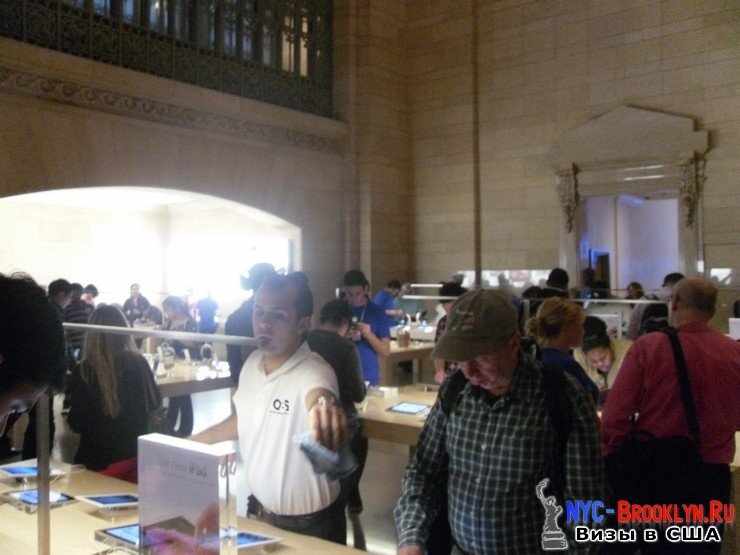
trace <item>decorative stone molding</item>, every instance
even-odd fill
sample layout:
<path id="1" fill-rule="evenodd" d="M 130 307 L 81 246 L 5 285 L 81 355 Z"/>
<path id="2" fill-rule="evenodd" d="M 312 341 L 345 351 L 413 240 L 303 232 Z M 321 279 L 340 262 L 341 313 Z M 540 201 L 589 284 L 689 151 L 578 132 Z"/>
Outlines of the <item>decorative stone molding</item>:
<path id="1" fill-rule="evenodd" d="M 681 183 L 679 193 L 681 201 L 685 208 L 686 219 L 685 224 L 687 228 L 693 227 L 696 221 L 698 206 L 705 179 L 704 172 L 704 168 L 706 163 L 703 158 L 695 158 L 681 165 Z"/>
<path id="2" fill-rule="evenodd" d="M 565 218 L 565 228 L 568 233 L 573 233 L 574 225 L 577 210 L 580 200 L 578 190 L 577 171 L 575 166 L 571 166 L 571 168 L 557 172 L 557 188 L 560 202 Z"/>
<path id="3" fill-rule="evenodd" d="M 0 66 L 0 92 L 31 96 L 83 108 L 101 111 L 132 118 L 181 127 L 226 134 L 249 140 L 256 140 L 278 145 L 338 154 L 342 153 L 342 146 L 338 140 L 278 126 L 260 124 L 225 115 L 198 110 L 147 98 L 128 95 L 92 86 L 84 85 L 71 81 L 47 77 Z"/>

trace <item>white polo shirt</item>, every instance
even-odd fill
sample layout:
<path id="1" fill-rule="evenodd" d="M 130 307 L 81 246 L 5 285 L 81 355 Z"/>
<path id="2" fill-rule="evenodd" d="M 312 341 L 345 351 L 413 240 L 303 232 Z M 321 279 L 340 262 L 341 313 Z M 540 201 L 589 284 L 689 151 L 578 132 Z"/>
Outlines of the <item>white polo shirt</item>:
<path id="1" fill-rule="evenodd" d="M 281 515 L 301 515 L 313 513 L 326 508 L 338 498 L 340 484 L 314 472 L 310 462 L 293 438 L 309 431 L 308 411 L 305 402 L 306 396 L 312 389 L 323 388 L 332 392 L 338 399 L 338 388 L 335 374 L 330 366 L 304 342 L 288 361 L 268 375 L 263 371 L 263 350 L 254 351 L 247 359 L 240 375 L 238 388 L 233 398 L 238 421 L 239 443 L 248 489 L 268 511 Z"/>

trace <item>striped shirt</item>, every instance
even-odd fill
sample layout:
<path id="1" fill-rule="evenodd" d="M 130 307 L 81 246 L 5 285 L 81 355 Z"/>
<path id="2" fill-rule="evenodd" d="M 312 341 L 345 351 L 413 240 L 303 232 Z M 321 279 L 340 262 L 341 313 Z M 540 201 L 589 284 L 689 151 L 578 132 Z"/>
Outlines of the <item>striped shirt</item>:
<path id="1" fill-rule="evenodd" d="M 525 355 L 515 371 L 511 390 L 504 396 L 496 397 L 468 383 L 463 390 L 456 407 L 448 418 L 442 410 L 439 400 L 431 411 L 421 435 L 416 453 L 405 474 L 401 496 L 394 513 L 400 545 L 424 545 L 443 499 L 444 489 L 439 486 L 447 482 L 448 516 L 455 542 L 463 551 L 479 555 L 540 553 L 545 513 L 534 489 L 543 478 L 552 476 L 556 445 L 554 430 L 547 413 L 542 373 L 539 364 Z M 565 376 L 564 394 L 572 409 L 571 427 L 564 458 L 566 499 L 604 499 L 605 490 L 597 418 L 593 401 L 572 377 Z M 570 539 L 570 552 L 590 552 L 594 547 L 578 546 Z"/>

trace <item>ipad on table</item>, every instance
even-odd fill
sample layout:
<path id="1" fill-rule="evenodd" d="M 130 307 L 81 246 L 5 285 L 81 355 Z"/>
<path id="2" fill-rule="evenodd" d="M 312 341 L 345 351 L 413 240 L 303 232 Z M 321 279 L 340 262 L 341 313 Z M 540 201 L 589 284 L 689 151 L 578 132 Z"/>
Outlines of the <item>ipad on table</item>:
<path id="1" fill-rule="evenodd" d="M 11 464 L 11 465 L 0 466 L 0 477 L 5 478 L 28 479 L 35 479 L 38 475 L 38 467 L 35 465 Z M 60 470 L 51 468 L 50 471 L 50 477 L 55 477 L 64 474 Z"/>
<path id="2" fill-rule="evenodd" d="M 96 531 L 95 538 L 96 540 L 109 545 L 115 545 L 129 547 L 139 547 L 139 524 L 123 525 Z M 239 532 L 237 536 L 237 549 L 241 551 L 278 543 L 282 540 L 278 538 L 247 532 Z M 218 548 L 217 544 L 213 541 L 213 547 Z M 206 543 L 204 547 L 210 547 L 211 544 Z"/>
<path id="3" fill-rule="evenodd" d="M 76 496 L 78 500 L 96 507 L 99 509 L 110 510 L 130 509 L 138 507 L 138 495 L 127 493 L 113 493 L 111 494 L 100 494 Z"/>
<path id="4" fill-rule="evenodd" d="M 39 503 L 38 490 L 33 489 L 27 490 L 12 491 L 2 494 L 3 499 L 8 503 L 19 509 L 29 513 L 37 512 Z M 55 508 L 75 501 L 76 498 L 61 492 L 50 490 L 50 507 Z"/>
<path id="5" fill-rule="evenodd" d="M 430 409 L 429 405 L 417 403 L 407 402 L 401 402 L 386 409 L 390 412 L 393 412 L 401 414 L 410 415 L 419 415 L 426 411 Z"/>

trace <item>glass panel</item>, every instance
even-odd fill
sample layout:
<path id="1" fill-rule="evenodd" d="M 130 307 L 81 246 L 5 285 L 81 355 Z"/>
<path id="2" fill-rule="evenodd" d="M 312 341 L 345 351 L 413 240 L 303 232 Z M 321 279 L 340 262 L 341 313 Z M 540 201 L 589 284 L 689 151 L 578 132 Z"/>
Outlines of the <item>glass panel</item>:
<path id="1" fill-rule="evenodd" d="M 166 20 L 167 4 L 166 0 L 150 0 L 149 19 L 149 28 L 156 31 L 163 33 L 166 31 Z"/>
<path id="2" fill-rule="evenodd" d="M 273 31 L 271 27 L 268 23 L 272 18 L 272 11 L 266 8 L 263 13 L 262 40 L 262 64 L 269 66 L 273 64 L 274 55 L 273 40 Z"/>
<path id="3" fill-rule="evenodd" d="M 135 17 L 137 10 L 138 6 L 135 4 L 138 4 L 138 0 L 122 0 L 122 13 L 123 21 L 132 25 L 135 21 Z"/>
<path id="4" fill-rule="evenodd" d="M 294 21 L 292 16 L 286 16 L 283 23 L 282 40 L 282 69 L 289 72 L 293 71 L 295 65 L 293 44 L 294 28 Z"/>
<path id="5" fill-rule="evenodd" d="M 309 22 L 307 17 L 301 17 L 301 28 L 300 49 L 300 75 L 307 78 L 309 69 L 308 59 L 308 54 L 307 41 L 309 30 Z"/>
<path id="6" fill-rule="evenodd" d="M 236 0 L 224 0 L 223 4 L 224 30 L 224 54 L 232 56 L 236 54 L 237 36 L 236 32 L 237 14 Z"/>
<path id="7" fill-rule="evenodd" d="M 95 13 L 106 16 L 110 16 L 110 0 L 94 0 L 94 9 Z"/>

